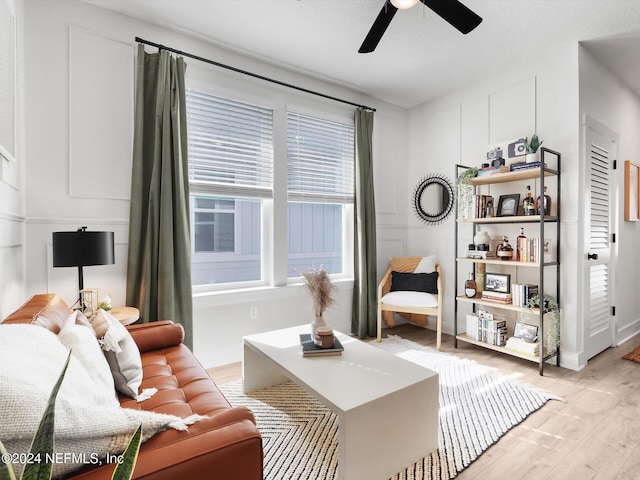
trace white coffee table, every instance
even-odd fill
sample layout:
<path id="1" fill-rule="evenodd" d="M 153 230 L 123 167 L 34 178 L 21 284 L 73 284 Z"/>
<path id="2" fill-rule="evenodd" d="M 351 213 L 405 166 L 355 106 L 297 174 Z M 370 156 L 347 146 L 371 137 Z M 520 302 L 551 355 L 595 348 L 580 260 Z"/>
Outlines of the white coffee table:
<path id="1" fill-rule="evenodd" d="M 339 356 L 303 357 L 299 341 L 299 333 L 309 333 L 309 324 L 243 337 L 243 389 L 247 392 L 293 380 L 338 415 L 339 422 L 338 443 L 338 471 L 340 480 L 386 480 L 434 451 L 438 445 L 438 432 L 439 386 L 437 373 L 427 369 L 344 334 L 336 333 L 344 347 L 344 352 Z"/>

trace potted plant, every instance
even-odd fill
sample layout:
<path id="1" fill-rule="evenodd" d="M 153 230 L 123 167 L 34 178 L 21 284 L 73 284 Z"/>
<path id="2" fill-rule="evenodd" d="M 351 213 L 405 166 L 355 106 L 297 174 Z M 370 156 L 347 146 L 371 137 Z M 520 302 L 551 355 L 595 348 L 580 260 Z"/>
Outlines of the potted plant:
<path id="1" fill-rule="evenodd" d="M 312 340 L 316 335 L 316 331 L 318 327 L 327 326 L 323 316 L 324 312 L 335 303 L 335 299 L 333 295 L 336 287 L 331 282 L 328 272 L 322 266 L 319 269 L 313 268 L 301 273 L 305 280 L 305 285 L 312 299 L 312 307 L 315 317 L 311 325 L 311 330 Z"/>
<path id="2" fill-rule="evenodd" d="M 471 184 L 471 180 L 477 176 L 478 172 L 478 168 L 474 167 L 466 168 L 462 173 L 460 173 L 457 179 L 458 191 L 458 210 L 460 218 L 469 218 L 468 212 L 473 196 L 473 187 Z"/>
<path id="3" fill-rule="evenodd" d="M 524 143 L 526 149 L 528 153 L 526 154 L 525 159 L 526 163 L 530 163 L 535 162 L 540 160 L 540 158 L 538 150 L 541 145 L 544 142 L 538 138 L 537 134 L 534 133 L 531 137 L 530 141 Z"/>
<path id="4" fill-rule="evenodd" d="M 549 353 L 555 352 L 560 343 L 560 308 L 555 298 L 546 294 L 543 297 L 543 305 L 544 319 L 548 322 L 545 324 L 546 338 L 542 341 L 547 348 Z M 538 294 L 531 297 L 527 303 L 527 308 L 540 308 L 541 302 L 541 296 Z M 524 314 L 528 317 L 529 313 Z"/>

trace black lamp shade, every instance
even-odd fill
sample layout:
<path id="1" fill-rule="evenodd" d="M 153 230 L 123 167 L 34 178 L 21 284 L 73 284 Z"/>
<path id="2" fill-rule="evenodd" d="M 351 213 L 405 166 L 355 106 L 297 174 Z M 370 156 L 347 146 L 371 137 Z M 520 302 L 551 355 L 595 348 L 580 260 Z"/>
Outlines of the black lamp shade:
<path id="1" fill-rule="evenodd" d="M 115 263 L 114 254 L 114 232 L 94 231 L 79 230 L 70 232 L 53 232 L 52 236 L 53 242 L 53 267 L 89 266 L 92 265 L 106 265 Z"/>

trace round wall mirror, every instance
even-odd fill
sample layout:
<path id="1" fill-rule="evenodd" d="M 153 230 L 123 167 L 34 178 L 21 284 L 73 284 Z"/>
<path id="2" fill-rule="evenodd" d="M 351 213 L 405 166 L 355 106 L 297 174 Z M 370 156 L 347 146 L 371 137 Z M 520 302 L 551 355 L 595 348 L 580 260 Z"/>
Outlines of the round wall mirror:
<path id="1" fill-rule="evenodd" d="M 431 174 L 422 179 L 414 190 L 413 201 L 413 207 L 418 218 L 428 224 L 438 224 L 445 220 L 452 212 L 454 200 L 454 193 L 452 184 L 448 178 L 439 174 Z"/>

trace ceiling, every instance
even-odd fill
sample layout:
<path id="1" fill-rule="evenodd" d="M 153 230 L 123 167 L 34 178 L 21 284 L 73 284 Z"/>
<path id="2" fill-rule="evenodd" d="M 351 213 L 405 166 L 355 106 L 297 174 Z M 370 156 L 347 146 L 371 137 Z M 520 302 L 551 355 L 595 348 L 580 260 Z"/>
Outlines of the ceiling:
<path id="1" fill-rule="evenodd" d="M 185 32 L 234 51 L 352 88 L 393 104 L 409 108 L 449 92 L 501 73 L 520 62 L 535 62 L 553 47 L 584 41 L 587 48 L 640 96 L 640 0 L 461 0 L 484 19 L 478 28 L 464 36 L 420 3 L 409 10 L 399 10 L 374 53 L 358 54 L 357 50 L 383 5 L 385 0 L 84 0 L 90 3 L 156 24 Z M 181 45 L 169 45 L 179 50 Z"/>

